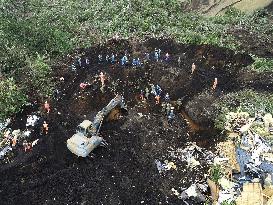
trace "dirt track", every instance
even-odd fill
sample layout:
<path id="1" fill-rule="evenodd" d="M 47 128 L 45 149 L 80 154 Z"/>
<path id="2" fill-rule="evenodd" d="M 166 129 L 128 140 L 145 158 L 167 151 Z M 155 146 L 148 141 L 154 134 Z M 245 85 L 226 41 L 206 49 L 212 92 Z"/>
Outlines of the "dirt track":
<path id="1" fill-rule="evenodd" d="M 110 41 L 106 46 L 96 47 L 81 51 L 91 60 L 91 65 L 79 68 L 75 74 L 65 66 L 55 67 L 57 81 L 62 75 L 65 79 L 64 83 L 59 82 L 60 100 L 52 100 L 53 112 L 43 117 L 49 122 L 50 130 L 48 135 L 39 136 L 39 129 L 33 134 L 32 139 L 40 138 L 38 145 L 34 147 L 32 152 L 26 153 L 19 152 L 11 164 L 1 165 L 0 170 L 1 175 L 0 192 L 1 204 L 150 204 L 184 204 L 177 197 L 172 195 L 171 188 L 189 187 L 196 179 L 200 179 L 207 170 L 206 166 L 190 171 L 186 170 L 186 164 L 178 161 L 176 163 L 178 170 L 159 174 L 154 161 L 158 159 L 162 161 L 169 158 L 168 151 L 172 148 L 185 148 L 185 142 L 197 140 L 198 144 L 213 150 L 211 141 L 213 133 L 209 132 L 190 134 L 185 118 L 176 110 L 177 115 L 173 126 L 169 126 L 166 117 L 160 112 L 161 107 L 155 104 L 154 100 L 151 96 L 147 104 L 141 103 L 139 98 L 140 90 L 145 88 L 150 83 L 159 84 L 162 88 L 164 93 L 169 92 L 172 101 L 182 97 L 184 105 L 200 92 L 211 87 L 214 78 L 218 77 L 219 85 L 217 92 L 210 94 L 216 97 L 222 93 L 238 90 L 247 85 L 238 74 L 244 72 L 241 68 L 253 62 L 250 56 L 243 54 L 235 54 L 230 50 L 205 46 L 179 45 L 170 40 L 159 40 L 151 39 L 143 43 L 134 43 L 123 40 L 119 41 Z M 122 113 L 122 118 L 116 121 L 107 122 L 102 126 L 101 134 L 110 145 L 106 148 L 100 147 L 95 150 L 93 159 L 79 159 L 69 152 L 66 147 L 66 140 L 74 134 L 76 126 L 86 117 L 92 119 L 94 115 L 110 101 L 116 92 L 123 94 L 128 106 L 128 112 Z M 98 53 L 104 55 L 118 52 L 120 58 L 126 49 L 133 57 L 144 57 L 144 52 L 151 52 L 156 48 L 161 48 L 163 54 L 167 52 L 172 56 L 169 62 L 158 62 L 152 61 L 140 68 L 125 67 L 105 63 L 99 64 L 97 60 Z M 107 77 L 105 93 L 101 93 L 99 82 L 93 82 L 94 76 L 101 71 L 105 72 Z M 88 82 L 92 84 L 84 92 L 80 91 L 79 83 Z M 198 68 L 192 77 L 191 65 L 194 61 Z M 258 88 L 268 91 L 273 88 L 263 86 Z M 256 88 L 255 83 L 248 83 L 247 87 Z M 177 61 L 179 55 L 182 61 L 179 68 Z M 73 61 L 68 58 L 63 61 L 68 64 Z M 16 124 L 24 124 L 24 119 Z M 198 202 L 187 201 L 192 205 Z M 267 79 L 260 79 L 263 83 Z M 143 117 L 137 113 L 143 113 Z M 115 88 L 113 82 L 117 83 Z"/>

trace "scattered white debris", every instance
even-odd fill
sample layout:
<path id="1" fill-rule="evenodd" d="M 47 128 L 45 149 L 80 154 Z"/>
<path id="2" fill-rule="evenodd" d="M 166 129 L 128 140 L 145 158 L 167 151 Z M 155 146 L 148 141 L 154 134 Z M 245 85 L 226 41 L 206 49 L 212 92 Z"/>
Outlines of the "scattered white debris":
<path id="1" fill-rule="evenodd" d="M 4 130 L 9 124 L 10 124 L 11 120 L 10 118 L 7 119 L 3 121 L 5 122 L 0 122 L 0 131 Z"/>
<path id="2" fill-rule="evenodd" d="M 13 131 L 12 132 L 13 137 L 14 136 L 18 136 L 21 132 L 20 129 L 18 129 Z"/>
<path id="3" fill-rule="evenodd" d="M 38 116 L 34 115 L 29 115 L 29 117 L 27 119 L 26 127 L 31 126 L 33 126 L 34 127 L 36 123 L 40 118 Z"/>
<path id="4" fill-rule="evenodd" d="M 8 145 L 7 146 L 3 148 L 0 152 L 0 159 L 3 159 L 6 154 L 13 149 Z"/>
<path id="5" fill-rule="evenodd" d="M 28 130 L 24 132 L 23 131 L 23 135 L 27 137 L 29 137 L 31 133 L 31 132 L 32 131 Z"/>
<path id="6" fill-rule="evenodd" d="M 37 139 L 32 142 L 32 147 L 36 145 L 37 145 L 37 144 L 39 140 L 40 139 Z"/>
<path id="7" fill-rule="evenodd" d="M 235 185 L 235 184 L 224 177 L 223 177 L 218 180 L 218 181 L 221 186 L 224 190 L 232 189 Z"/>
<path id="8" fill-rule="evenodd" d="M 159 172 L 160 173 L 164 171 L 167 171 L 171 169 L 177 169 L 176 164 L 175 166 L 174 162 L 169 162 L 166 160 L 165 159 L 164 163 L 160 162 L 159 160 L 155 160 L 156 165 Z"/>
<path id="9" fill-rule="evenodd" d="M 192 155 L 191 155 L 187 157 L 187 161 L 188 165 L 187 164 L 188 167 L 193 168 L 201 164 L 200 163 L 200 162 L 195 159 Z"/>
<path id="10" fill-rule="evenodd" d="M 179 193 L 176 189 L 172 188 L 171 191 L 172 191 L 174 195 L 179 196 Z"/>
<path id="11" fill-rule="evenodd" d="M 225 163 L 230 159 L 228 158 L 215 157 L 214 160 L 214 165 L 222 165 L 220 164 Z"/>

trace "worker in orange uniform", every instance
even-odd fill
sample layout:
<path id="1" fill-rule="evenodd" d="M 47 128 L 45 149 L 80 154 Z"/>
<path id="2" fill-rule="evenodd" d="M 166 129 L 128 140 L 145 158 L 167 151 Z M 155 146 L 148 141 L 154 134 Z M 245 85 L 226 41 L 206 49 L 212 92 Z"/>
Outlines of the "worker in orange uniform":
<path id="1" fill-rule="evenodd" d="M 106 85 L 105 84 L 105 76 L 103 72 L 100 72 L 100 75 L 99 75 L 102 86 Z"/>
<path id="2" fill-rule="evenodd" d="M 80 88 L 84 90 L 88 84 L 84 83 L 80 83 Z"/>
<path id="3" fill-rule="evenodd" d="M 215 90 L 217 86 L 218 82 L 218 79 L 216 78 L 215 77 L 214 82 L 212 86 L 212 89 Z"/>
<path id="4" fill-rule="evenodd" d="M 45 100 L 44 107 L 48 114 L 50 111 L 50 106 L 48 102 L 46 101 Z"/>
<path id="5" fill-rule="evenodd" d="M 193 74 L 196 68 L 196 66 L 194 62 L 192 65 L 191 74 Z"/>
<path id="6" fill-rule="evenodd" d="M 12 147 L 15 147 L 17 143 L 17 135 L 15 135 L 12 139 Z"/>
<path id="7" fill-rule="evenodd" d="M 157 104 L 161 103 L 160 102 L 160 97 L 161 96 L 157 95 L 155 97 L 156 102 L 155 100 L 156 105 Z"/>
<path id="8" fill-rule="evenodd" d="M 44 120 L 43 127 L 45 134 L 48 134 L 48 128 L 49 130 L 47 122 L 45 121 Z"/>

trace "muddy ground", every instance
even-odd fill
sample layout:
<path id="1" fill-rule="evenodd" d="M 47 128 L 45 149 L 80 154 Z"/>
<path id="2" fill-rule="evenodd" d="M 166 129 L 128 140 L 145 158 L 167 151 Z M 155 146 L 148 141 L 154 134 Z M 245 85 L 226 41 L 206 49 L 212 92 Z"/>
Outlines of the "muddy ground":
<path id="1" fill-rule="evenodd" d="M 264 91 L 272 91 L 272 81 L 268 81 L 270 77 L 254 75 L 243 68 L 253 62 L 252 58 L 246 54 L 236 54 L 230 50 L 203 45 L 199 46 L 177 44 L 171 40 L 161 39 L 162 40 L 150 39 L 144 42 L 120 40 L 111 40 L 105 45 L 77 51 L 82 54 L 82 59 L 88 57 L 91 61 L 90 65 L 82 64 L 81 68 L 77 66 L 77 72 L 72 72 L 70 66 L 74 61 L 71 56 L 65 57 L 60 65 L 55 67 L 55 78 L 60 92 L 51 101 L 52 111 L 49 115 L 42 113 L 43 118 L 49 122 L 49 131 L 47 135 L 40 133 L 41 123 L 37 126 L 30 139 L 41 139 L 31 152 L 24 153 L 19 145 L 10 164 L 1 164 L 0 171 L 1 176 L 0 191 L 1 204 L 173 204 L 186 204 L 171 193 L 171 188 L 181 190 L 202 179 L 209 167 L 204 163 L 191 170 L 186 167 L 186 163 L 178 160 L 171 159 L 168 151 L 185 147 L 187 142 L 194 141 L 200 146 L 213 151 L 213 141 L 220 140 L 218 131 L 210 129 L 213 123 L 198 115 L 204 107 L 209 107 L 212 101 L 221 95 L 247 87 Z M 93 152 L 93 158 L 79 159 L 66 148 L 66 140 L 74 134 L 76 126 L 84 119 L 90 119 L 112 99 L 117 92 L 123 95 L 128 107 L 128 111 L 120 110 L 121 118 L 107 121 L 102 125 L 101 134 L 110 145 L 106 148 L 100 147 Z M 141 102 L 139 95 L 142 88 L 149 87 L 149 83 L 158 84 L 162 87 L 164 95 L 168 91 L 173 102 L 182 97 L 183 105 L 179 111 L 175 105 L 176 118 L 172 126 L 168 125 L 166 115 L 162 113 L 160 105 L 156 105 L 152 94 L 146 103 Z M 159 47 L 164 55 L 167 51 L 171 56 L 169 61 L 156 62 L 152 59 L 142 67 L 123 66 L 104 62 L 99 64 L 97 56 L 116 53 L 121 57 L 126 50 L 133 57 L 139 57 L 143 60 L 145 51 L 151 53 Z M 189 107 L 185 110 L 187 103 L 204 90 L 210 90 L 215 76 L 220 84 L 215 92 L 209 91 L 212 99 L 195 104 L 195 107 Z M 170 170 L 163 173 L 159 173 L 155 164 L 156 159 L 161 161 L 168 160 L 174 161 L 177 166 L 177 170 Z M 31 114 L 29 110 L 22 113 L 12 125 L 13 128 L 25 129 L 26 114 Z M 101 71 L 105 72 L 107 77 L 105 93 L 100 92 L 100 83 L 96 77 Z M 79 85 L 82 81 L 92 84 L 81 92 Z M 191 76 L 191 65 L 194 61 L 197 66 L 195 73 Z M 190 198 L 188 204 L 201 204 Z M 181 63 L 179 67 L 177 60 L 181 56 Z M 65 78 L 64 82 L 59 81 L 60 76 Z M 201 124 L 193 123 L 192 119 Z"/>

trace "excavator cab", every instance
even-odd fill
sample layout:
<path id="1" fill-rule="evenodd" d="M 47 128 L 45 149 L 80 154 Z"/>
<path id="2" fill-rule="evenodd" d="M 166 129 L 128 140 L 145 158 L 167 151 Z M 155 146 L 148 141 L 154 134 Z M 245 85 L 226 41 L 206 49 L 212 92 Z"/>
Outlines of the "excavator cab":
<path id="1" fill-rule="evenodd" d="M 92 122 L 88 120 L 85 120 L 77 126 L 76 131 L 77 133 L 81 133 L 86 136 L 89 134 L 90 127 L 92 127 Z"/>

